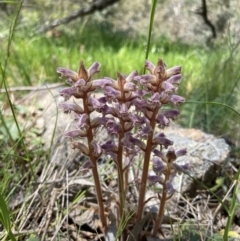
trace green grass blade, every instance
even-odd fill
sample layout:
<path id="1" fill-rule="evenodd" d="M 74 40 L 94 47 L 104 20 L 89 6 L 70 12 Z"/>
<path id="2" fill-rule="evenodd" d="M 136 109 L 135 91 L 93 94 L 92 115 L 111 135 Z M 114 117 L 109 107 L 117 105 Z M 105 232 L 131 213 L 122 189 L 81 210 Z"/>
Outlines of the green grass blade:
<path id="1" fill-rule="evenodd" d="M 233 219 L 236 205 L 238 189 L 238 184 L 240 176 L 240 169 L 238 169 L 238 171 L 235 176 L 235 178 L 234 178 L 236 183 L 235 184 L 235 185 L 232 198 L 231 201 L 231 203 L 228 214 L 228 218 L 226 226 L 224 231 L 223 240 L 228 240 L 228 236 Z"/>
<path id="2" fill-rule="evenodd" d="M 152 29 L 154 20 L 155 12 L 157 1 L 158 0 L 152 0 L 151 10 L 150 17 L 149 25 L 148 34 L 147 45 L 146 50 L 145 59 L 148 59 L 149 52 L 150 48 L 151 38 Z"/>
<path id="3" fill-rule="evenodd" d="M 10 237 L 12 241 L 16 241 L 15 237 L 14 236 L 11 231 L 10 218 L 10 213 L 7 206 L 5 201 L 1 194 L 0 195 L 0 220 L 7 232 L 9 237 Z"/>
<path id="4" fill-rule="evenodd" d="M 199 104 L 212 105 L 216 105 L 225 107 L 229 109 L 239 116 L 240 118 L 240 113 L 232 107 L 226 104 L 217 102 L 213 102 L 201 101 L 186 101 L 186 104 Z"/>

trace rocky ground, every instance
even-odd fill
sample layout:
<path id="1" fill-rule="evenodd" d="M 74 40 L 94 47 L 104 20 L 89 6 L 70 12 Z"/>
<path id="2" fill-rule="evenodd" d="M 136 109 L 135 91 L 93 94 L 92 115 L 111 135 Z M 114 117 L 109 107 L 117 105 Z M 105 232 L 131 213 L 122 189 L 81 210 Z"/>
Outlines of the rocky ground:
<path id="1" fill-rule="evenodd" d="M 32 185 L 36 186 L 30 194 L 21 189 L 15 194 L 10 203 L 11 210 L 19 210 L 18 217 L 24 214 L 26 218 L 19 228 L 19 233 L 33 232 L 38 234 L 42 241 L 49 240 L 104 240 L 100 230 L 93 180 L 89 171 L 84 171 L 80 168 L 84 163 L 84 156 L 71 149 L 67 139 L 62 138 L 63 133 L 71 127 L 72 123 L 70 116 L 58 111 L 57 106 L 62 100 L 57 92 L 63 87 L 31 92 L 21 101 L 21 105 L 25 105 L 32 111 L 28 113 L 33 117 L 22 116 L 23 121 L 29 120 L 29 131 L 36 132 L 42 139 L 43 149 L 51 148 L 50 160 L 40 163 L 37 175 L 37 183 Z M 212 237 L 224 229 L 227 219 L 226 213 L 212 191 L 204 189 L 199 182 L 212 189 L 216 195 L 228 205 L 232 195 L 233 184 L 228 177 L 235 173 L 236 167 L 229 157 L 229 147 L 223 139 L 212 136 L 195 129 L 184 129 L 175 125 L 164 130 L 165 134 L 173 141 L 176 149 L 184 147 L 188 148 L 188 156 L 178 160 L 182 163 L 186 162 L 190 163 L 190 174 L 196 181 L 186 175 L 182 174 L 176 178 L 174 186 L 177 192 L 167 204 L 166 215 L 162 228 L 165 238 L 155 240 L 170 240 L 180 232 L 181 240 L 194 240 L 189 237 L 195 237 L 197 241 L 201 237 Z M 116 193 L 117 183 L 115 177 L 116 171 L 114 165 L 106 160 L 99 160 L 99 170 L 102 180 L 104 196 L 112 206 L 111 193 Z M 159 200 L 150 187 L 146 196 L 152 198 L 146 207 L 146 217 L 142 225 L 145 232 L 152 227 L 152 216 L 148 216 L 149 210 L 154 217 Z M 237 210 L 231 230 L 240 236 L 239 220 Z M 129 204 L 133 209 L 136 204 L 133 197 Z M 111 231 L 113 236 L 116 231 L 116 225 Z M 141 240 L 153 240 L 150 236 Z M 109 220 L 113 221 L 113 216 L 109 215 Z M 112 177 L 105 181 L 106 176 Z M 85 192 L 81 197 L 81 191 Z"/>

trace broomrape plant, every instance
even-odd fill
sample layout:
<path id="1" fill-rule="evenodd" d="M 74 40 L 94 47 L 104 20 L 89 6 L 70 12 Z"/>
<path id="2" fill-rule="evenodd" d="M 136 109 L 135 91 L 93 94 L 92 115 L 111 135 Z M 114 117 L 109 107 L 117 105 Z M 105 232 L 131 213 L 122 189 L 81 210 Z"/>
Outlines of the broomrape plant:
<path id="1" fill-rule="evenodd" d="M 70 87 L 59 91 L 66 101 L 59 105 L 65 113 L 73 112 L 76 123 L 76 128 L 65 133 L 65 136 L 69 138 L 72 146 L 88 157 L 95 184 L 96 192 L 99 208 L 99 215 L 102 225 L 103 232 L 107 230 L 107 226 L 106 209 L 102 192 L 97 165 L 98 159 L 104 155 L 110 157 L 116 165 L 118 177 L 117 223 L 127 219 L 127 198 L 129 185 L 131 184 L 129 180 L 129 169 L 140 155 L 143 159 L 141 163 L 142 171 L 141 176 L 137 184 L 138 194 L 138 202 L 136 208 L 134 218 L 136 223 L 142 219 L 145 202 L 145 194 L 148 180 L 151 184 L 160 183 L 162 186 L 162 190 L 159 196 L 161 200 L 158 213 L 154 223 L 152 235 L 156 236 L 160 228 L 162 219 L 164 214 L 164 208 L 166 201 L 174 194 L 174 189 L 171 182 L 176 174 L 188 168 L 187 166 L 180 166 L 175 162 L 178 157 L 186 154 L 186 149 L 175 151 L 172 146 L 173 142 L 166 137 L 163 132 L 156 131 L 170 125 L 170 120 L 175 120 L 179 113 L 177 107 L 180 103 L 184 102 L 184 98 L 175 94 L 181 78 L 181 67 L 178 66 L 168 69 L 163 61 L 159 59 L 156 65 L 147 60 L 144 67 L 149 70 L 149 74 L 139 75 L 137 71 L 134 71 L 127 76 L 117 73 L 117 81 L 107 77 L 100 79 L 93 79 L 93 75 L 99 71 L 100 64 L 96 62 L 87 70 L 81 60 L 78 72 L 63 68 L 58 68 L 57 72 L 62 75 L 60 77 L 66 80 Z M 101 141 L 98 130 L 103 128 L 107 131 L 108 137 L 107 141 Z M 155 175 L 149 175 L 150 160 L 152 162 Z M 102 95 L 96 98 L 94 94 L 96 90 L 101 91 Z M 75 99 L 81 99 L 82 101 L 67 102 L 72 97 Z M 174 108 L 169 110 L 164 107 L 169 104 L 172 104 Z M 96 111 L 99 115 L 91 115 Z"/>

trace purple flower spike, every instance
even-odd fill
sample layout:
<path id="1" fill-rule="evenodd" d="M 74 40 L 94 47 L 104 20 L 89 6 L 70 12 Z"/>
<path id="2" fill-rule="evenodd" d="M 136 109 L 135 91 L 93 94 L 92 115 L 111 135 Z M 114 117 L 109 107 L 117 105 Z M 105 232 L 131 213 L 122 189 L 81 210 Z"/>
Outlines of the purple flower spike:
<path id="1" fill-rule="evenodd" d="M 155 158 L 154 156 L 152 160 L 153 164 L 153 171 L 157 174 L 158 174 L 165 170 L 166 166 L 167 165 L 163 165 L 165 164 L 161 161 L 160 160 L 159 158 L 155 156 Z"/>

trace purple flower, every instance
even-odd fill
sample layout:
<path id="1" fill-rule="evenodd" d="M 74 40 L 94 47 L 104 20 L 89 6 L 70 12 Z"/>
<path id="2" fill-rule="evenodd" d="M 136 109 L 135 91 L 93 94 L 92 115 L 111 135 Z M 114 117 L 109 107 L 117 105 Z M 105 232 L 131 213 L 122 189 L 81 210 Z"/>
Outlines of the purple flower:
<path id="1" fill-rule="evenodd" d="M 101 87 L 99 88 L 104 88 L 106 86 L 110 85 L 110 86 L 114 84 L 114 80 L 107 78 L 102 78 L 104 79 L 99 79 L 91 81 L 92 86 L 96 88 Z"/>
<path id="2" fill-rule="evenodd" d="M 162 159 L 164 159 L 164 155 L 163 152 L 158 150 L 159 149 L 154 149 L 153 152 L 154 154 Z"/>
<path id="3" fill-rule="evenodd" d="M 92 105 L 92 106 L 96 111 L 101 113 L 105 109 L 106 105 L 105 103 L 101 103 L 98 99 L 95 98 L 90 96 L 90 97 L 89 99 Z"/>
<path id="4" fill-rule="evenodd" d="M 167 192 L 170 196 L 171 195 L 176 191 L 173 187 L 172 183 L 170 181 L 166 181 L 165 185 L 166 187 Z"/>
<path id="5" fill-rule="evenodd" d="M 149 174 L 148 179 L 151 185 L 152 185 L 156 183 L 158 183 L 163 184 L 164 180 L 163 177 L 156 175 L 150 175 Z"/>
<path id="6" fill-rule="evenodd" d="M 178 85 L 180 81 L 180 80 L 182 77 L 182 75 L 180 74 L 175 74 L 177 75 L 173 75 L 168 79 L 166 80 L 173 85 Z"/>
<path id="7" fill-rule="evenodd" d="M 86 136 L 86 132 L 82 130 L 76 129 L 77 130 L 72 130 L 65 133 L 64 136 L 72 139 L 75 138 L 80 137 L 84 137 Z"/>
<path id="8" fill-rule="evenodd" d="M 167 78 L 172 77 L 170 76 L 176 75 L 181 73 L 181 67 L 180 66 L 176 66 L 174 67 L 173 67 L 167 70 L 166 71 Z"/>
<path id="9" fill-rule="evenodd" d="M 135 99 L 134 99 L 132 103 L 136 106 L 137 110 L 141 111 L 145 109 L 147 108 L 145 107 L 148 107 L 147 101 L 145 99 L 141 99 L 137 98 Z"/>
<path id="10" fill-rule="evenodd" d="M 117 90 L 116 90 L 112 87 L 111 86 L 107 86 L 103 89 L 105 90 L 105 95 L 108 97 L 110 97 L 110 99 L 117 99 L 121 97 L 121 92 Z"/>
<path id="11" fill-rule="evenodd" d="M 69 69 L 61 67 L 57 68 L 57 73 L 60 73 L 61 74 L 60 78 L 67 79 L 73 80 L 72 81 L 74 84 L 78 79 L 78 74 L 75 72 Z"/>
<path id="12" fill-rule="evenodd" d="M 182 149 L 181 149 L 176 152 L 176 156 L 178 157 L 183 156 L 187 154 L 187 150 L 188 149 L 184 148 Z"/>
<path id="13" fill-rule="evenodd" d="M 164 128 L 164 127 L 169 125 L 170 121 L 169 120 L 165 115 L 160 113 L 160 114 L 157 115 L 155 121 L 156 119 L 156 123 L 160 124 L 158 125 L 160 128 Z"/>
<path id="14" fill-rule="evenodd" d="M 154 145 L 159 144 L 157 145 L 164 146 L 166 148 L 171 145 L 173 145 L 173 142 L 166 138 L 164 134 L 162 133 L 161 133 L 157 135 L 153 138 L 153 142 L 152 144 Z"/>
<path id="15" fill-rule="evenodd" d="M 72 96 L 74 96 L 76 98 L 82 98 L 83 96 L 83 92 L 78 90 L 79 89 L 72 87 L 68 87 L 70 88 L 66 88 L 62 90 L 59 92 L 61 96 L 63 96 L 65 100 L 71 99 L 69 98 Z"/>
<path id="16" fill-rule="evenodd" d="M 82 85 L 83 82 L 82 81 L 83 79 L 86 83 L 87 82 L 91 79 L 93 74 L 99 72 L 99 70 L 100 64 L 96 62 L 92 64 L 92 65 L 87 71 L 82 61 L 80 61 L 80 64 L 79 69 L 77 73 L 71 70 L 64 68 L 61 67 L 57 69 L 57 72 L 61 74 L 61 78 L 66 79 L 67 79 L 68 83 L 74 84 L 80 80 L 81 78 L 82 80 L 76 85 Z"/>
<path id="17" fill-rule="evenodd" d="M 185 102 L 185 99 L 183 97 L 176 95 L 170 95 L 164 92 L 162 92 L 160 98 L 161 103 L 163 104 L 167 104 L 171 102 L 172 103 L 177 106 L 178 106 L 179 103 L 181 103 Z"/>
<path id="18" fill-rule="evenodd" d="M 120 105 L 120 110 L 119 111 L 120 117 L 124 120 L 129 120 L 130 113 L 128 112 L 128 108 L 126 104 L 124 103 Z"/>
<path id="19" fill-rule="evenodd" d="M 81 87 L 86 85 L 86 81 L 83 79 L 78 79 L 74 84 L 75 87 L 80 87 L 81 89 Z"/>
<path id="20" fill-rule="evenodd" d="M 100 64 L 96 62 L 94 62 L 90 68 L 88 70 L 88 78 L 91 79 L 91 78 L 94 74 L 99 72 L 100 70 L 99 71 L 100 65 Z"/>
<path id="21" fill-rule="evenodd" d="M 71 144 L 73 149 L 77 149 L 76 148 L 80 150 L 83 154 L 88 156 L 89 155 L 89 151 L 88 147 L 84 144 L 76 141 L 72 141 Z"/>
<path id="22" fill-rule="evenodd" d="M 63 102 L 59 104 L 59 107 L 63 109 L 64 113 L 68 113 L 67 114 L 71 112 L 72 111 L 78 114 L 82 114 L 84 111 L 81 106 L 80 106 L 75 103 L 71 103 Z"/>
<path id="23" fill-rule="evenodd" d="M 133 113 L 131 113 L 131 119 L 135 126 L 139 126 L 145 124 L 149 124 L 149 120 L 144 116 L 141 116 L 137 114 Z"/>
<path id="24" fill-rule="evenodd" d="M 104 117 L 97 117 L 92 120 L 91 121 L 91 126 L 92 128 L 96 128 L 100 126 L 101 125 L 105 126 L 108 121 L 114 119 L 112 118 L 111 118 L 103 116 Z"/>
<path id="25" fill-rule="evenodd" d="M 112 140 L 110 140 L 101 145 L 101 147 L 106 153 L 111 152 L 112 152 L 116 153 L 118 149 L 118 148 Z"/>
<path id="26" fill-rule="evenodd" d="M 137 74 L 139 73 L 135 70 L 129 74 L 126 78 L 126 81 L 129 82 L 133 81 L 135 76 L 139 75 Z"/>
<path id="27" fill-rule="evenodd" d="M 98 158 L 99 157 L 101 156 L 102 152 L 101 146 L 94 140 L 92 140 L 91 145 L 93 148 L 93 155 Z"/>
<path id="28" fill-rule="evenodd" d="M 134 83 L 130 82 L 126 82 L 124 85 L 124 90 L 127 91 L 136 91 L 137 89 L 137 87 Z"/>
<path id="29" fill-rule="evenodd" d="M 180 112 L 178 110 L 172 109 L 174 110 L 167 110 L 163 111 L 163 115 L 167 118 L 170 119 L 175 120 L 177 116 L 178 116 Z"/>
<path id="30" fill-rule="evenodd" d="M 175 105 L 179 105 L 177 104 L 181 103 L 185 102 L 185 100 L 183 97 L 176 95 L 172 95 L 170 98 L 170 102 L 171 102 Z"/>
<path id="31" fill-rule="evenodd" d="M 125 148 L 129 149 L 133 149 L 133 148 L 135 145 L 138 146 L 141 150 L 145 150 L 146 148 L 146 144 L 137 138 L 133 137 L 131 133 L 126 133 L 123 139 L 122 138 L 122 143 Z"/>
<path id="32" fill-rule="evenodd" d="M 188 163 L 181 165 L 180 165 L 175 162 L 172 164 L 173 168 L 177 171 L 175 172 L 179 172 L 177 173 L 180 174 L 183 172 L 187 172 L 190 168 L 189 164 Z"/>
<path id="33" fill-rule="evenodd" d="M 117 122 L 112 119 L 110 119 L 106 122 L 105 126 L 107 130 L 110 135 L 114 135 L 119 134 L 122 130 L 122 128 L 120 124 L 116 123 Z"/>
<path id="34" fill-rule="evenodd" d="M 150 125 L 146 125 L 142 126 L 139 126 L 138 131 L 137 133 L 140 138 L 147 139 L 148 135 L 152 132 L 152 129 Z"/>
<path id="35" fill-rule="evenodd" d="M 169 163 L 173 163 L 177 158 L 175 151 L 172 147 L 169 147 L 169 148 L 166 154 L 166 161 Z"/>
<path id="36" fill-rule="evenodd" d="M 93 164 L 92 163 L 89 159 L 86 161 L 85 162 L 81 167 L 81 171 L 85 172 L 86 171 L 87 171 L 93 167 Z"/>
<path id="37" fill-rule="evenodd" d="M 163 90 L 167 93 L 174 93 L 175 89 L 175 88 L 171 83 L 167 81 L 163 81 L 161 85 L 162 90 Z"/>
<path id="38" fill-rule="evenodd" d="M 146 75 L 137 76 L 133 79 L 137 81 L 142 85 L 145 85 L 150 83 L 152 84 L 156 84 L 157 82 L 156 76 L 151 74 L 144 74 Z"/>
<path id="39" fill-rule="evenodd" d="M 145 68 L 149 70 L 151 74 L 154 74 L 155 66 L 151 61 L 147 60 L 145 62 Z"/>
<path id="40" fill-rule="evenodd" d="M 85 114 L 77 115 L 76 116 L 77 121 L 78 119 L 77 126 L 77 127 L 81 129 L 85 129 L 87 130 L 89 126 L 88 122 L 89 120 L 89 119 L 88 115 L 84 113 Z"/>
<path id="41" fill-rule="evenodd" d="M 157 92 L 155 93 L 149 98 L 148 97 L 148 101 L 149 101 L 151 106 L 153 107 L 151 108 L 155 108 L 157 105 L 161 105 L 160 100 L 159 102 L 160 96 L 158 92 Z"/>
<path id="42" fill-rule="evenodd" d="M 154 156 L 152 160 L 153 164 L 153 171 L 157 174 L 161 173 L 162 172 L 166 169 L 166 164 L 163 163 L 159 158 L 155 156 L 155 158 Z"/>
<path id="43" fill-rule="evenodd" d="M 170 121 L 169 119 L 175 120 L 177 116 L 178 114 L 179 116 L 179 111 L 177 110 L 167 110 L 160 113 L 156 116 L 156 122 L 160 125 L 157 125 L 161 128 L 165 128 L 164 127 L 169 125 Z"/>

